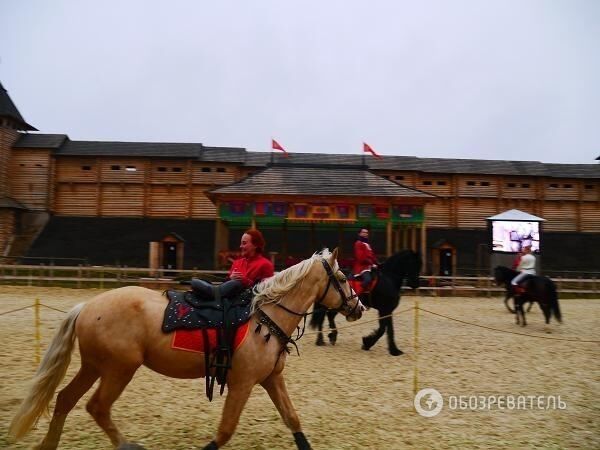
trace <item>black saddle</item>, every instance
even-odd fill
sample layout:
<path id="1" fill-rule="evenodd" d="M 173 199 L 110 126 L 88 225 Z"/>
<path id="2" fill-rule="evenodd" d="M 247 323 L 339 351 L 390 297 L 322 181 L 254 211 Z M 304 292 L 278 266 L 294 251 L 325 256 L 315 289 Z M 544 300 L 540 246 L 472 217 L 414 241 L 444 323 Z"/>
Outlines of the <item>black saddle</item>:
<path id="1" fill-rule="evenodd" d="M 206 394 L 209 400 L 212 401 L 215 379 L 221 387 L 219 392 L 222 396 L 226 383 L 227 373 L 231 366 L 234 344 L 234 340 L 237 328 L 247 322 L 250 317 L 251 303 L 253 296 L 252 289 L 246 289 L 232 299 L 221 297 L 219 289 L 214 289 L 214 296 L 209 298 L 200 296 L 193 291 L 184 292 L 169 290 L 165 292 L 169 302 L 164 315 L 162 330 L 166 333 L 179 329 L 201 329 L 203 333 L 206 381 Z M 208 328 L 217 328 L 217 346 L 215 350 L 210 349 L 208 334 Z M 211 369 L 215 370 L 211 376 Z"/>
<path id="2" fill-rule="evenodd" d="M 246 289 L 233 299 L 221 298 L 217 295 L 215 299 L 201 296 L 191 290 L 186 292 L 170 290 L 165 292 L 169 302 L 166 309 L 162 326 L 163 332 L 168 333 L 177 329 L 192 329 L 234 327 L 244 324 L 250 317 L 251 302 L 253 297 L 252 289 Z"/>

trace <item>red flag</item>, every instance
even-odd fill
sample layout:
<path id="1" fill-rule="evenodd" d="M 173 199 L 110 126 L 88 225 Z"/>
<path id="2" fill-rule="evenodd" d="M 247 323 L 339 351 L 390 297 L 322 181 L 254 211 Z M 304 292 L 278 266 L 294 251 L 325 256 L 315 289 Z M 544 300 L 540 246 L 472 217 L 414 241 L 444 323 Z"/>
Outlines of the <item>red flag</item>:
<path id="1" fill-rule="evenodd" d="M 285 157 L 288 157 L 288 153 L 276 140 L 272 139 L 272 149 L 281 151 L 284 153 Z"/>
<path id="2" fill-rule="evenodd" d="M 363 151 L 369 153 L 371 153 L 374 157 L 378 159 L 382 159 L 382 156 L 375 152 L 367 143 L 363 143 Z"/>

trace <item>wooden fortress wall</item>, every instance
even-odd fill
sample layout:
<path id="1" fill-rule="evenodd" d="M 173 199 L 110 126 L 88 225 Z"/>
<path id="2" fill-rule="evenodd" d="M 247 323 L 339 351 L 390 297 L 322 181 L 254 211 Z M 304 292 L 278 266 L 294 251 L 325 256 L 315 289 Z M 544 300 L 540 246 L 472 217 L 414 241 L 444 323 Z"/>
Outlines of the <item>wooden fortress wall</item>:
<path id="1" fill-rule="evenodd" d="M 11 196 L 33 210 L 48 210 L 60 216 L 175 218 L 186 219 L 216 219 L 216 208 L 206 195 L 206 191 L 236 181 L 261 168 L 242 167 L 234 163 L 199 162 L 188 159 L 166 159 L 143 157 L 83 157 L 52 155 L 49 150 L 31 149 L 19 149 L 11 154 Z M 415 171 L 377 171 L 378 174 L 398 183 L 437 195 L 426 207 L 427 228 L 481 229 L 486 227 L 485 218 L 513 208 L 519 209 L 545 218 L 544 231 L 600 232 L 600 181 L 589 179 L 550 178 L 542 177 L 424 173 Z"/>

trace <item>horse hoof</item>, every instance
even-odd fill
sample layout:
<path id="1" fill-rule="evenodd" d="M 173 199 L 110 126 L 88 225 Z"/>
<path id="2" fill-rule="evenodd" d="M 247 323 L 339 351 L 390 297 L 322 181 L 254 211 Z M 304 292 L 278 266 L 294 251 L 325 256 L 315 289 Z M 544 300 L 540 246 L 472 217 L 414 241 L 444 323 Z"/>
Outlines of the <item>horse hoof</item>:
<path id="1" fill-rule="evenodd" d="M 331 344 L 331 345 L 335 345 L 337 340 L 337 334 L 333 333 L 329 333 L 328 335 L 329 341 Z"/>
<path id="2" fill-rule="evenodd" d="M 372 344 L 371 345 L 366 337 L 363 337 L 362 340 L 363 343 L 361 349 L 367 351 L 371 348 Z"/>
<path id="3" fill-rule="evenodd" d="M 124 443 L 118 446 L 116 450 L 144 450 L 146 449 L 142 446 L 138 444 L 131 442 L 127 443 Z"/>
<path id="4" fill-rule="evenodd" d="M 404 354 L 404 352 L 397 348 L 394 348 L 389 350 L 390 355 L 394 356 L 398 356 Z"/>
<path id="5" fill-rule="evenodd" d="M 322 339 L 320 339 L 316 341 L 316 345 L 319 346 L 325 346 L 326 344 L 324 340 Z"/>

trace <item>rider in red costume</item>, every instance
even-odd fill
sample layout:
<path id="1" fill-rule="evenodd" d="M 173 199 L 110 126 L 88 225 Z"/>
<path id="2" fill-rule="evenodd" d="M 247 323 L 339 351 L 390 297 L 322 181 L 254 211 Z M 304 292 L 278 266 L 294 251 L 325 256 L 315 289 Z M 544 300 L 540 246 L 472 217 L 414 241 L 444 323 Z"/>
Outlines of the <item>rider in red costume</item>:
<path id="1" fill-rule="evenodd" d="M 353 272 L 354 278 L 360 278 L 362 287 L 366 290 L 369 286 L 373 279 L 372 269 L 377 268 L 377 260 L 374 252 L 369 243 L 369 231 L 363 227 L 360 231 L 354 244 L 354 258 Z"/>
<path id="2" fill-rule="evenodd" d="M 219 286 L 219 290 L 221 297 L 233 297 L 243 289 L 250 287 L 266 278 L 273 276 L 274 272 L 274 267 L 272 262 L 263 255 L 265 245 L 265 241 L 261 232 L 255 229 L 249 229 L 242 236 L 240 245 L 241 257 L 233 261 L 232 265 L 229 272 L 229 281 L 224 282 Z M 206 281 L 197 279 L 192 279 L 192 286 L 195 291 L 205 296 L 212 297 L 214 286 Z"/>

